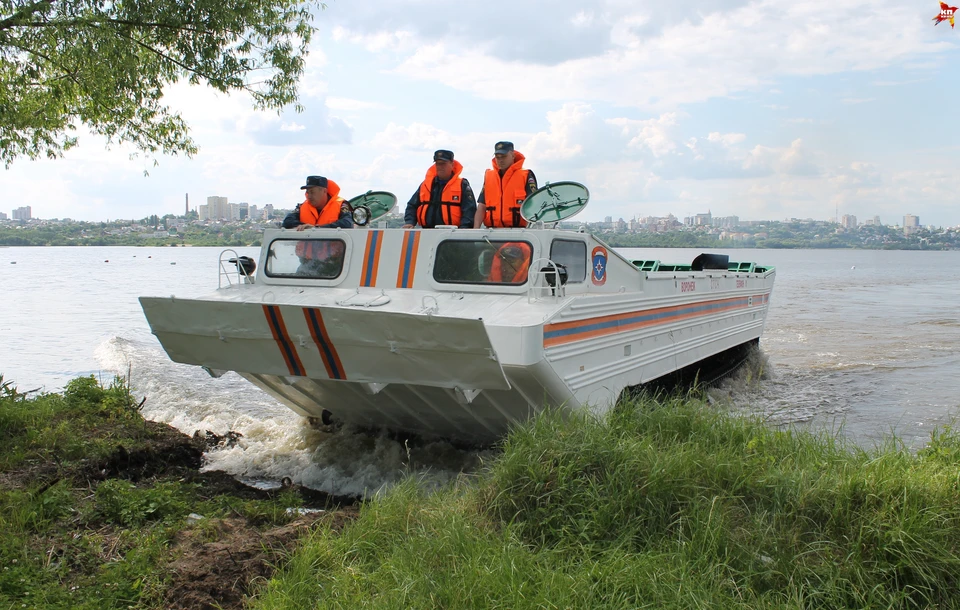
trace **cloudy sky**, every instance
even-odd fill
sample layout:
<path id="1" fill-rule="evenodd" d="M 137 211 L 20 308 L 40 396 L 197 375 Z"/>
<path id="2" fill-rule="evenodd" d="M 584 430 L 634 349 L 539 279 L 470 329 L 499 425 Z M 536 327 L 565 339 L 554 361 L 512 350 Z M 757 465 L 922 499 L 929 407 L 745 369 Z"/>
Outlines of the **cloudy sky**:
<path id="1" fill-rule="evenodd" d="M 0 212 L 31 204 L 35 217 L 98 220 L 183 212 L 186 193 L 193 208 L 215 194 L 231 201 L 290 208 L 302 199 L 299 188 L 307 174 L 322 174 L 339 182 L 348 197 L 370 189 L 390 190 L 404 203 L 419 185 L 436 148 L 452 148 L 478 192 L 497 140 L 513 140 L 540 181 L 577 180 L 589 186 L 592 202 L 580 217 L 586 221 L 673 213 L 679 217 L 706 212 L 749 220 L 799 218 L 833 219 L 837 212 L 899 225 L 904 214 L 917 214 L 924 225 L 960 226 L 960 30 L 932 23 L 940 4 L 929 0 L 882 0 L 866 3 L 829 0 L 753 1 L 524 0 L 514 5 L 430 0 L 330 0 L 314 21 L 318 29 L 300 91 L 304 112 L 254 113 L 244 95 L 220 96 L 202 87 L 176 86 L 166 96 L 188 121 L 201 152 L 192 159 L 160 156 L 158 168 L 88 135 L 61 160 L 18 161 L 0 175 Z"/>

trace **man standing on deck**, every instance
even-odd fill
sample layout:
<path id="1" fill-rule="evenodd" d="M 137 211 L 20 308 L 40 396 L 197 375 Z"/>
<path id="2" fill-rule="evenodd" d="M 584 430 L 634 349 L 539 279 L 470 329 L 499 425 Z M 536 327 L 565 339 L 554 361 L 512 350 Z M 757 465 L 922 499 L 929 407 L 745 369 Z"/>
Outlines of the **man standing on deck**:
<path id="1" fill-rule="evenodd" d="M 450 225 L 462 228 L 473 228 L 476 203 L 472 189 L 466 179 L 459 177 L 463 169 L 461 162 L 454 160 L 454 152 L 447 150 L 437 150 L 434 154 L 434 164 L 429 167 L 424 180 L 408 202 L 405 212 L 403 229 L 418 226 L 425 228 L 433 228 L 439 225 Z"/>
<path id="2" fill-rule="evenodd" d="M 498 228 L 525 227 L 527 223 L 520 215 L 520 207 L 528 195 L 538 189 L 536 178 L 532 171 L 523 168 L 524 157 L 520 152 L 515 150 L 512 142 L 502 141 L 496 143 L 491 169 L 485 170 L 484 183 L 478 201 L 477 213 L 474 222 L 474 228 L 479 228 L 484 224 L 489 227 Z"/>

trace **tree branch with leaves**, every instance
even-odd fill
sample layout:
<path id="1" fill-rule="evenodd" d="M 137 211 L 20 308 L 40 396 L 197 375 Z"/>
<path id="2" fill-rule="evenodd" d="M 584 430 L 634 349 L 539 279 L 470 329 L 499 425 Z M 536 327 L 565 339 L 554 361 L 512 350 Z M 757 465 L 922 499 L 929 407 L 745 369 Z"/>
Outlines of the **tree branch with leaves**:
<path id="1" fill-rule="evenodd" d="M 0 157 L 7 168 L 16 158 L 56 158 L 77 144 L 76 131 L 81 124 L 111 143 L 128 143 L 147 154 L 193 154 L 198 150 L 182 117 L 163 103 L 163 88 L 185 79 L 192 84 L 204 83 L 221 92 L 244 91 L 251 95 L 255 109 L 279 109 L 297 101 L 297 87 L 313 32 L 312 10 L 324 6 L 316 1 L 291 0 L 0 0 Z"/>

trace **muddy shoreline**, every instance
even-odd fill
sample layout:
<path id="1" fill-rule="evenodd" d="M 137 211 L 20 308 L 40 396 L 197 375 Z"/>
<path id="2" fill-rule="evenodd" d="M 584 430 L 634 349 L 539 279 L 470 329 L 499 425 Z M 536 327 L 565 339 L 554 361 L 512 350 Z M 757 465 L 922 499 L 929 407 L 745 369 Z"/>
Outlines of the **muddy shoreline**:
<path id="1" fill-rule="evenodd" d="M 165 596 L 167 607 L 180 610 L 241 609 L 257 581 L 269 579 L 282 556 L 294 549 L 298 540 L 321 522 L 338 530 L 355 517 L 359 507 L 359 498 L 337 496 L 299 486 L 286 486 L 273 490 L 263 490 L 242 483 L 226 473 L 214 471 L 201 472 L 203 452 L 231 441 L 210 433 L 187 436 L 165 424 L 145 422 L 157 432 L 157 439 L 134 451 L 129 451 L 120 445 L 95 475 L 105 478 L 121 478 L 136 484 L 150 484 L 152 480 L 174 477 L 199 486 L 205 496 L 223 495 L 252 500 L 274 500 L 280 491 L 293 492 L 300 498 L 300 506 L 290 511 L 297 516 L 287 524 L 267 528 L 242 516 L 217 519 L 203 519 L 203 528 L 185 528 L 176 535 L 170 548 L 173 558 L 166 567 L 170 580 Z"/>
<path id="2" fill-rule="evenodd" d="M 2 587 L 4 601 L 21 600 L 25 607 L 70 607 L 80 594 L 97 595 L 105 588 L 130 589 L 134 597 L 118 594 L 113 603 L 105 599 L 103 607 L 115 607 L 125 599 L 137 607 L 160 607 L 186 610 L 239 609 L 298 546 L 298 541 L 320 526 L 338 531 L 358 515 L 360 499 L 333 495 L 293 485 L 267 490 L 251 487 L 220 471 L 201 472 L 204 452 L 236 441 L 236 436 L 198 433 L 190 437 L 165 424 L 143 420 L 135 406 L 121 399 L 118 406 L 79 399 L 69 392 L 26 400 L 5 386 L 0 441 L 7 441 L 0 476 L 5 512 L 15 508 L 14 498 L 40 506 L 40 519 L 25 523 L 3 553 L 14 556 L 10 565 L 24 573 L 14 587 Z M 136 570 L 147 541 L 154 554 L 142 576 Z M 127 572 L 128 582 L 103 576 L 119 566 Z M 49 520 L 43 516 L 43 506 L 62 503 Z M 103 399 L 111 390 L 82 387 Z M 50 403 L 51 413 L 37 414 Z M 111 498 L 120 509 L 111 512 Z"/>

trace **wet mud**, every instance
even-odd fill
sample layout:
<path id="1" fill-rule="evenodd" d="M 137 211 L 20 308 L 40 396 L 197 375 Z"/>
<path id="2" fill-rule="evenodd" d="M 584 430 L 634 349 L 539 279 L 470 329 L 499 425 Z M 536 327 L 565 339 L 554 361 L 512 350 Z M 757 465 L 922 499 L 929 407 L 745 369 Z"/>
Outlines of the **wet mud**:
<path id="1" fill-rule="evenodd" d="M 139 439 L 115 446 L 106 459 L 93 463 L 83 459 L 66 465 L 55 459 L 33 460 L 0 475 L 0 486 L 25 488 L 40 482 L 40 492 L 61 481 L 70 481 L 71 487 L 95 490 L 98 484 L 111 479 L 125 480 L 137 486 L 149 487 L 162 482 L 177 481 L 197 485 L 201 499 L 228 496 L 242 500 L 271 500 L 281 493 L 299 495 L 299 506 L 292 521 L 278 525 L 249 518 L 239 514 L 225 518 L 187 518 L 187 524 L 172 537 L 166 558 L 167 564 L 160 568 L 166 584 L 163 607 L 181 610 L 239 610 L 265 579 L 269 579 L 286 554 L 294 550 L 299 539 L 321 524 L 339 530 L 355 518 L 359 510 L 359 499 L 351 497 L 337 496 L 289 484 L 270 490 L 258 489 L 244 484 L 225 473 L 214 471 L 201 472 L 204 452 L 236 441 L 238 435 L 195 434 L 192 438 L 164 424 L 145 421 Z M 101 532 L 105 540 L 120 539 L 124 533 L 115 524 L 93 521 L 75 525 L 84 530 Z M 97 433 L 111 439 L 111 424 L 105 421 Z M 114 561 L 121 558 L 115 553 L 106 553 L 106 559 Z M 116 437 L 122 437 L 119 423 Z"/>

